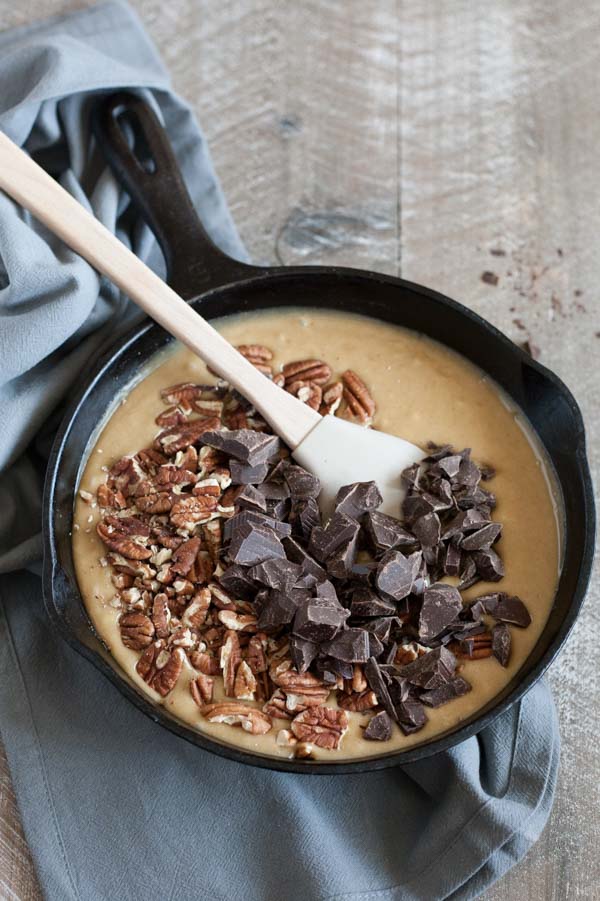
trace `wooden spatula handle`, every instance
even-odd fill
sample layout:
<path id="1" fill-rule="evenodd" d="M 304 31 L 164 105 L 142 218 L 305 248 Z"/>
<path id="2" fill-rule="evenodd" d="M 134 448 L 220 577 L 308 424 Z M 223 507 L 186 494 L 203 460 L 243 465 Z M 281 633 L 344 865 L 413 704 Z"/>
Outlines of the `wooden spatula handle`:
<path id="1" fill-rule="evenodd" d="M 203 359 L 209 366 L 242 393 L 261 413 L 274 429 L 292 448 L 296 447 L 320 420 L 319 414 L 272 383 L 241 355 L 209 324 L 124 245 L 89 212 L 4 134 L 0 131 L 0 188 L 31 213 L 100 272 L 104 274 L 151 317 Z"/>

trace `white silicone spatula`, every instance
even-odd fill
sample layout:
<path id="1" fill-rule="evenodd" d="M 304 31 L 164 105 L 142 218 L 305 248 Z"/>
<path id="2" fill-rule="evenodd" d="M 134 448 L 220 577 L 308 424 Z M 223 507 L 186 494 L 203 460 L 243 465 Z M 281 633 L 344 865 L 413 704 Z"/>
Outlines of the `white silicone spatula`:
<path id="1" fill-rule="evenodd" d="M 320 478 L 322 485 L 322 507 L 328 510 L 340 486 L 359 481 L 375 480 L 384 498 L 383 511 L 398 516 L 402 494 L 400 476 L 401 470 L 424 457 L 424 451 L 403 439 L 357 425 L 333 416 L 324 417 L 271 382 L 240 354 L 208 323 L 11 140 L 0 132 L 0 188 L 60 237 L 95 268 L 113 282 L 151 317 L 199 356 L 250 401 L 291 449 L 296 460 Z"/>

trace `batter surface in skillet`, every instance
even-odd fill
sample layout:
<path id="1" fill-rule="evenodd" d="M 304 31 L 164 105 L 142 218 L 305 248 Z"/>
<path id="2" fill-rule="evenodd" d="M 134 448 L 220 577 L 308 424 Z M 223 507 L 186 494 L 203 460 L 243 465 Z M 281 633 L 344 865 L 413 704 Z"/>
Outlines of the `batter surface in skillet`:
<path id="1" fill-rule="evenodd" d="M 552 477 L 528 425 L 491 380 L 464 359 L 416 333 L 360 316 L 304 310 L 266 312 L 226 318 L 214 323 L 232 344 L 262 344 L 272 349 L 275 373 L 287 361 L 317 358 L 328 361 L 336 376 L 350 368 L 362 376 L 378 406 L 373 425 L 424 447 L 429 440 L 471 448 L 476 461 L 494 466 L 497 474 L 490 486 L 498 499 L 494 516 L 505 528 L 497 546 L 507 573 L 499 584 L 480 582 L 462 594 L 467 599 L 498 590 L 522 597 L 533 620 L 527 629 L 512 628 L 511 660 L 505 669 L 494 658 L 462 661 L 460 673 L 472 686 L 472 691 L 441 707 L 427 711 L 429 720 L 422 730 L 406 736 L 395 725 L 391 739 L 385 743 L 364 741 L 361 733 L 371 714 L 349 713 L 349 727 L 337 751 L 313 748 L 313 757 L 340 762 L 345 759 L 374 756 L 424 742 L 462 721 L 493 698 L 521 667 L 538 639 L 552 606 L 559 573 L 560 548 L 556 498 Z M 210 723 L 202 716 L 188 689 L 197 674 L 187 662 L 175 687 L 164 699 L 146 685 L 134 668 L 141 654 L 124 646 L 117 623 L 123 610 L 113 606 L 116 593 L 105 558 L 106 549 L 95 531 L 101 511 L 92 498 L 106 478 L 106 469 L 119 459 L 151 444 L 159 430 L 154 419 L 165 408 L 159 391 L 175 383 L 215 381 L 198 358 L 179 346 L 152 362 L 143 379 L 117 405 L 91 449 L 81 475 L 74 517 L 73 545 L 78 583 L 92 622 L 119 665 L 135 685 L 178 718 L 218 740 L 268 755 L 293 756 L 293 748 L 276 743 L 279 730 L 289 728 L 289 721 L 278 720 L 267 734 L 255 735 L 222 723 Z M 221 679 L 216 679 L 215 698 L 222 697 Z"/>

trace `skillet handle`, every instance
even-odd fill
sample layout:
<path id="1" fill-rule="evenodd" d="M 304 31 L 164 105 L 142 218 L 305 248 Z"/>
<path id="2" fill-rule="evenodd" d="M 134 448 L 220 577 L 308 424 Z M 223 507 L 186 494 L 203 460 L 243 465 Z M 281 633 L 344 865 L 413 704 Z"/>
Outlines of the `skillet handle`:
<path id="1" fill-rule="evenodd" d="M 190 299 L 213 287 L 232 282 L 258 269 L 230 258 L 213 243 L 196 213 L 165 130 L 152 109 L 142 98 L 127 92 L 120 92 L 98 100 L 92 113 L 92 127 L 97 141 L 112 170 L 155 235 L 165 256 L 169 283 L 180 296 Z M 135 148 L 130 147 L 123 126 L 125 120 L 135 134 Z M 142 159 L 135 153 L 137 149 L 143 154 Z"/>

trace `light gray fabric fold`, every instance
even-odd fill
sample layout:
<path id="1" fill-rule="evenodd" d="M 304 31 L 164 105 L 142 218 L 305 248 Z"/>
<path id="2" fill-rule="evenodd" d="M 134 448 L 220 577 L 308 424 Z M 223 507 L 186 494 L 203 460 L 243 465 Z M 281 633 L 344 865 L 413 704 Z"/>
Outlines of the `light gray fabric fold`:
<path id="1" fill-rule="evenodd" d="M 203 752 L 159 728 L 134 708 L 89 664 L 53 633 L 42 605 L 39 575 L 41 500 L 44 467 L 62 403 L 97 349 L 115 338 L 137 314 L 121 295 L 8 199 L 0 195 L 0 568 L 0 725 L 28 840 L 46 898 L 61 899 L 243 899 L 300 901 L 473 898 L 522 857 L 541 832 L 551 809 L 558 766 L 559 744 L 555 710 L 548 690 L 542 683 L 483 732 L 449 752 L 403 768 L 359 776 L 311 777 L 274 773 L 236 764 Z M 95 92 L 124 87 L 136 88 L 153 103 L 169 131 L 187 183 L 208 231 L 223 249 L 242 260 L 246 256 L 225 205 L 202 135 L 189 109 L 171 91 L 167 75 L 135 15 L 126 5 L 112 1 L 74 15 L 0 35 L 0 125 L 159 273 L 164 265 L 152 235 L 128 210 L 128 202 L 99 157 L 89 133 L 88 115 Z"/>

